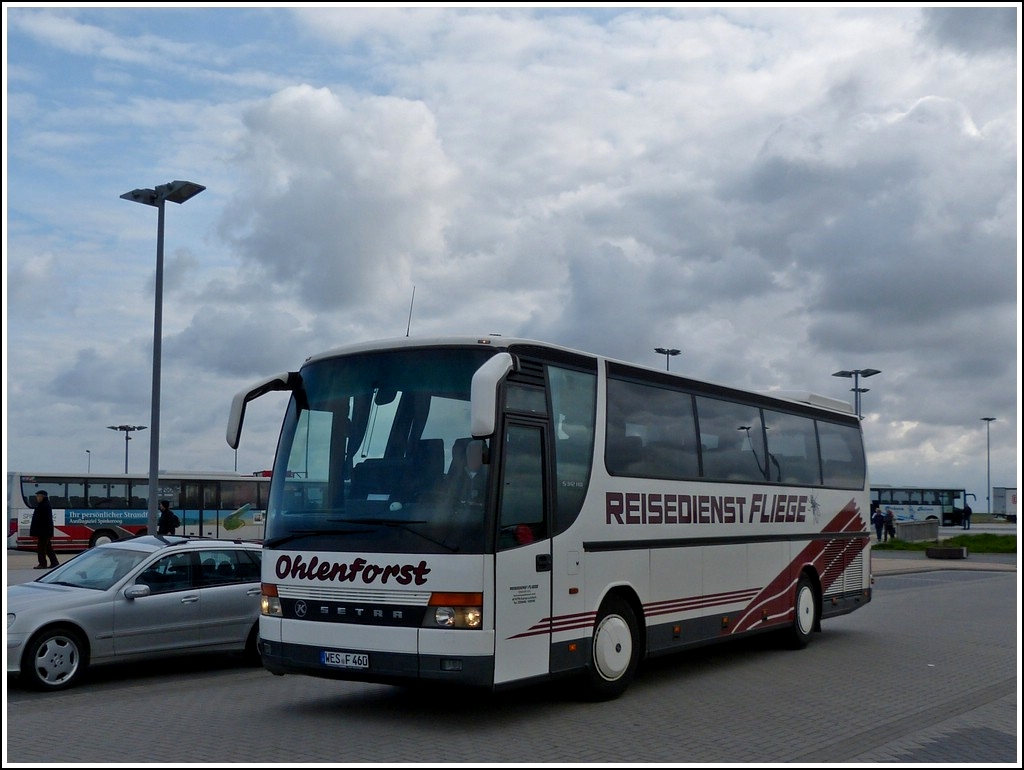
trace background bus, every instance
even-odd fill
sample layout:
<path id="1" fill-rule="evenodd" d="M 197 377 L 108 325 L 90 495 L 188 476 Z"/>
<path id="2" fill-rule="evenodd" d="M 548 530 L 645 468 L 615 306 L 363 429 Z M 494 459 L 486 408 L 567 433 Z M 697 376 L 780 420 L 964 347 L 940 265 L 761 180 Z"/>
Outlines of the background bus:
<path id="1" fill-rule="evenodd" d="M 18 524 L 18 516 L 15 507 L 12 506 L 12 498 L 15 481 L 17 474 L 7 471 L 7 516 L 8 524 L 7 547 L 10 549 L 17 547 Z"/>
<path id="2" fill-rule="evenodd" d="M 975 497 L 970 493 L 966 493 L 964 489 L 912 487 L 871 486 L 871 500 L 881 505 L 882 509 L 891 508 L 898 521 L 914 521 L 939 520 L 941 526 L 957 526 L 961 524 L 963 509 L 968 497 Z"/>
<path id="3" fill-rule="evenodd" d="M 494 336 L 480 338 L 398 339 L 354 345 L 310 357 L 299 371 L 274 376 L 235 396 L 228 423 L 228 444 L 237 447 L 246 402 L 274 390 L 291 392 L 277 448 L 263 550 L 261 658 L 269 671 L 394 684 L 427 683 L 497 689 L 540 679 L 573 676 L 590 698 L 613 698 L 625 689 L 641 659 L 750 634 L 775 631 L 795 647 L 805 646 L 824 619 L 852 612 L 870 602 L 869 498 L 861 425 L 847 403 L 809 394 L 752 393 L 539 342 Z M 463 476 L 483 475 L 473 495 Z"/>
<path id="4" fill-rule="evenodd" d="M 35 491 L 47 491 L 53 511 L 55 529 L 53 543 L 56 551 L 71 552 L 136 535 L 148 529 L 149 476 L 83 474 L 12 473 L 9 483 L 9 519 L 17 519 L 17 533 L 12 547 L 31 550 L 37 543 L 29 534 L 33 510 L 36 504 Z M 262 540 L 265 511 L 270 479 L 262 476 L 192 472 L 161 473 L 156 498 L 168 500 L 182 523 L 176 534 L 256 540 Z"/>

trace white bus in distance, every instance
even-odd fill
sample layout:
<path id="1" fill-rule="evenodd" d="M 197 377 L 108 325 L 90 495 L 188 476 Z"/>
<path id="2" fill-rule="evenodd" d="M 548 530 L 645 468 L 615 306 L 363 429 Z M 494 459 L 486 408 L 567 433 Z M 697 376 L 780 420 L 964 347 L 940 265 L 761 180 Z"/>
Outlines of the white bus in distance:
<path id="1" fill-rule="evenodd" d="M 848 406 L 817 397 L 788 398 L 744 391 L 531 340 L 491 336 L 479 338 L 404 338 L 351 345 L 308 358 L 299 371 L 273 376 L 235 395 L 228 422 L 227 443 L 237 448 L 247 402 L 271 391 L 290 391 L 273 470 L 265 533 L 260 633 L 262 663 L 271 672 L 394 684 L 468 685 L 493 690 L 561 677 L 572 678 L 589 699 L 614 698 L 626 689 L 642 659 L 755 633 L 777 632 L 796 648 L 806 645 L 823 620 L 857 610 L 870 602 L 869 495 L 860 422 Z"/>
<path id="2" fill-rule="evenodd" d="M 877 503 L 883 512 L 888 509 L 893 511 L 896 520 L 900 522 L 937 520 L 943 526 L 961 526 L 963 510 L 968 497 L 974 497 L 973 493 L 966 493 L 964 489 L 951 488 L 901 487 L 885 485 L 876 485 L 871 487 L 871 498 L 873 503 Z"/>

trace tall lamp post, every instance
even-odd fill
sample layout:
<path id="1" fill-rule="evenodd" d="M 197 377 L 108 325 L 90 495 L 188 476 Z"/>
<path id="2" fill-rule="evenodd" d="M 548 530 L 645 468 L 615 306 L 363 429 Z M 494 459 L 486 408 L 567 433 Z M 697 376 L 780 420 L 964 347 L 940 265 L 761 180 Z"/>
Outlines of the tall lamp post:
<path id="1" fill-rule="evenodd" d="M 91 473 L 91 450 L 87 449 L 85 451 L 87 455 L 87 473 Z"/>
<path id="2" fill-rule="evenodd" d="M 203 191 L 206 187 L 193 182 L 177 180 L 156 187 L 135 189 L 119 196 L 123 199 L 156 207 L 158 212 L 155 289 L 155 298 L 151 418 L 152 426 L 150 452 L 147 531 L 154 534 L 157 530 L 158 510 L 158 489 L 160 394 L 162 327 L 163 269 L 165 202 L 169 201 L 181 204 Z"/>
<path id="3" fill-rule="evenodd" d="M 987 444 L 987 476 L 986 499 L 987 503 L 986 510 L 986 514 L 991 514 L 991 503 L 990 499 L 991 491 L 990 466 L 990 431 L 991 423 L 997 419 L 993 417 L 982 417 L 981 420 L 986 422 Z"/>
<path id="4" fill-rule="evenodd" d="M 670 358 L 680 354 L 681 350 L 672 348 L 658 347 L 654 349 L 656 353 L 665 355 L 666 359 L 666 371 L 670 371 Z"/>
<path id="5" fill-rule="evenodd" d="M 861 406 L 861 393 L 869 392 L 869 389 L 859 387 L 859 378 L 862 377 L 866 378 L 881 373 L 880 370 L 868 368 L 867 369 L 849 370 L 843 370 L 833 373 L 832 376 L 849 378 L 853 378 L 854 382 L 854 386 L 851 390 L 855 393 L 855 412 L 859 420 L 862 419 Z"/>
<path id="6" fill-rule="evenodd" d="M 128 441 L 131 439 L 130 434 L 135 431 L 145 430 L 147 426 L 123 425 L 116 426 L 106 426 L 112 430 L 121 431 L 125 433 L 125 474 L 128 475 Z"/>

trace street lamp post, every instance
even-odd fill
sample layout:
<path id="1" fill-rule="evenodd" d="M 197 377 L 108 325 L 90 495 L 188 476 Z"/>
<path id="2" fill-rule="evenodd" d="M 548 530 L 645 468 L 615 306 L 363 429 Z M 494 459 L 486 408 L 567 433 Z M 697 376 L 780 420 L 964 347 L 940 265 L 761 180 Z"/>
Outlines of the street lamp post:
<path id="1" fill-rule="evenodd" d="M 656 353 L 665 355 L 666 359 L 666 371 L 671 370 L 669 365 L 671 357 L 679 355 L 681 350 L 672 348 L 658 347 L 654 349 Z"/>
<path id="2" fill-rule="evenodd" d="M 125 433 L 125 474 L 128 475 L 128 441 L 131 439 L 130 434 L 135 431 L 145 430 L 147 426 L 123 425 L 116 426 L 106 426 L 112 430 L 121 431 Z"/>
<path id="3" fill-rule="evenodd" d="M 981 420 L 986 422 L 987 444 L 987 476 L 986 499 L 987 503 L 986 510 L 986 514 L 991 514 L 991 503 L 990 499 L 991 491 L 990 464 L 990 431 L 991 423 L 997 419 L 993 417 L 982 417 Z"/>
<path id="4" fill-rule="evenodd" d="M 170 201 L 181 204 L 203 191 L 206 187 L 193 182 L 178 180 L 155 187 L 135 189 L 119 196 L 123 199 L 156 207 L 158 212 L 155 289 L 155 298 L 151 418 L 152 426 L 150 452 L 147 531 L 154 534 L 157 530 L 158 510 L 158 489 L 160 392 L 162 327 L 162 306 L 165 202 Z"/>
<path id="5" fill-rule="evenodd" d="M 87 449 L 85 451 L 87 455 L 87 473 L 91 473 L 91 450 Z"/>
<path id="6" fill-rule="evenodd" d="M 881 373 L 880 370 L 868 368 L 869 369 L 847 370 L 843 370 L 833 373 L 832 376 L 849 378 L 853 378 L 854 382 L 854 386 L 851 390 L 855 393 L 855 412 L 859 420 L 862 419 L 861 406 L 861 393 L 869 392 L 869 389 L 859 387 L 859 378 L 862 377 L 866 378 Z"/>

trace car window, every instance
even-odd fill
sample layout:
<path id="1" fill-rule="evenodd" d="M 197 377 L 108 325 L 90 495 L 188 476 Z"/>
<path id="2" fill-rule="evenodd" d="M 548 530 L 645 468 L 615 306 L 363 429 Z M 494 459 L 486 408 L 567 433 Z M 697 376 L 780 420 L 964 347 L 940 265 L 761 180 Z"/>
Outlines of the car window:
<path id="1" fill-rule="evenodd" d="M 259 580 L 259 562 L 253 559 L 249 551 L 234 549 L 227 549 L 207 548 L 199 551 L 199 557 L 202 573 L 202 585 L 215 585 L 245 582 L 253 582 Z"/>
<path id="2" fill-rule="evenodd" d="M 184 552 L 172 554 L 159 559 L 141 573 L 136 580 L 136 584 L 145 584 L 150 587 L 151 593 L 155 594 L 184 589 L 191 587 L 192 583 L 191 553 Z"/>

